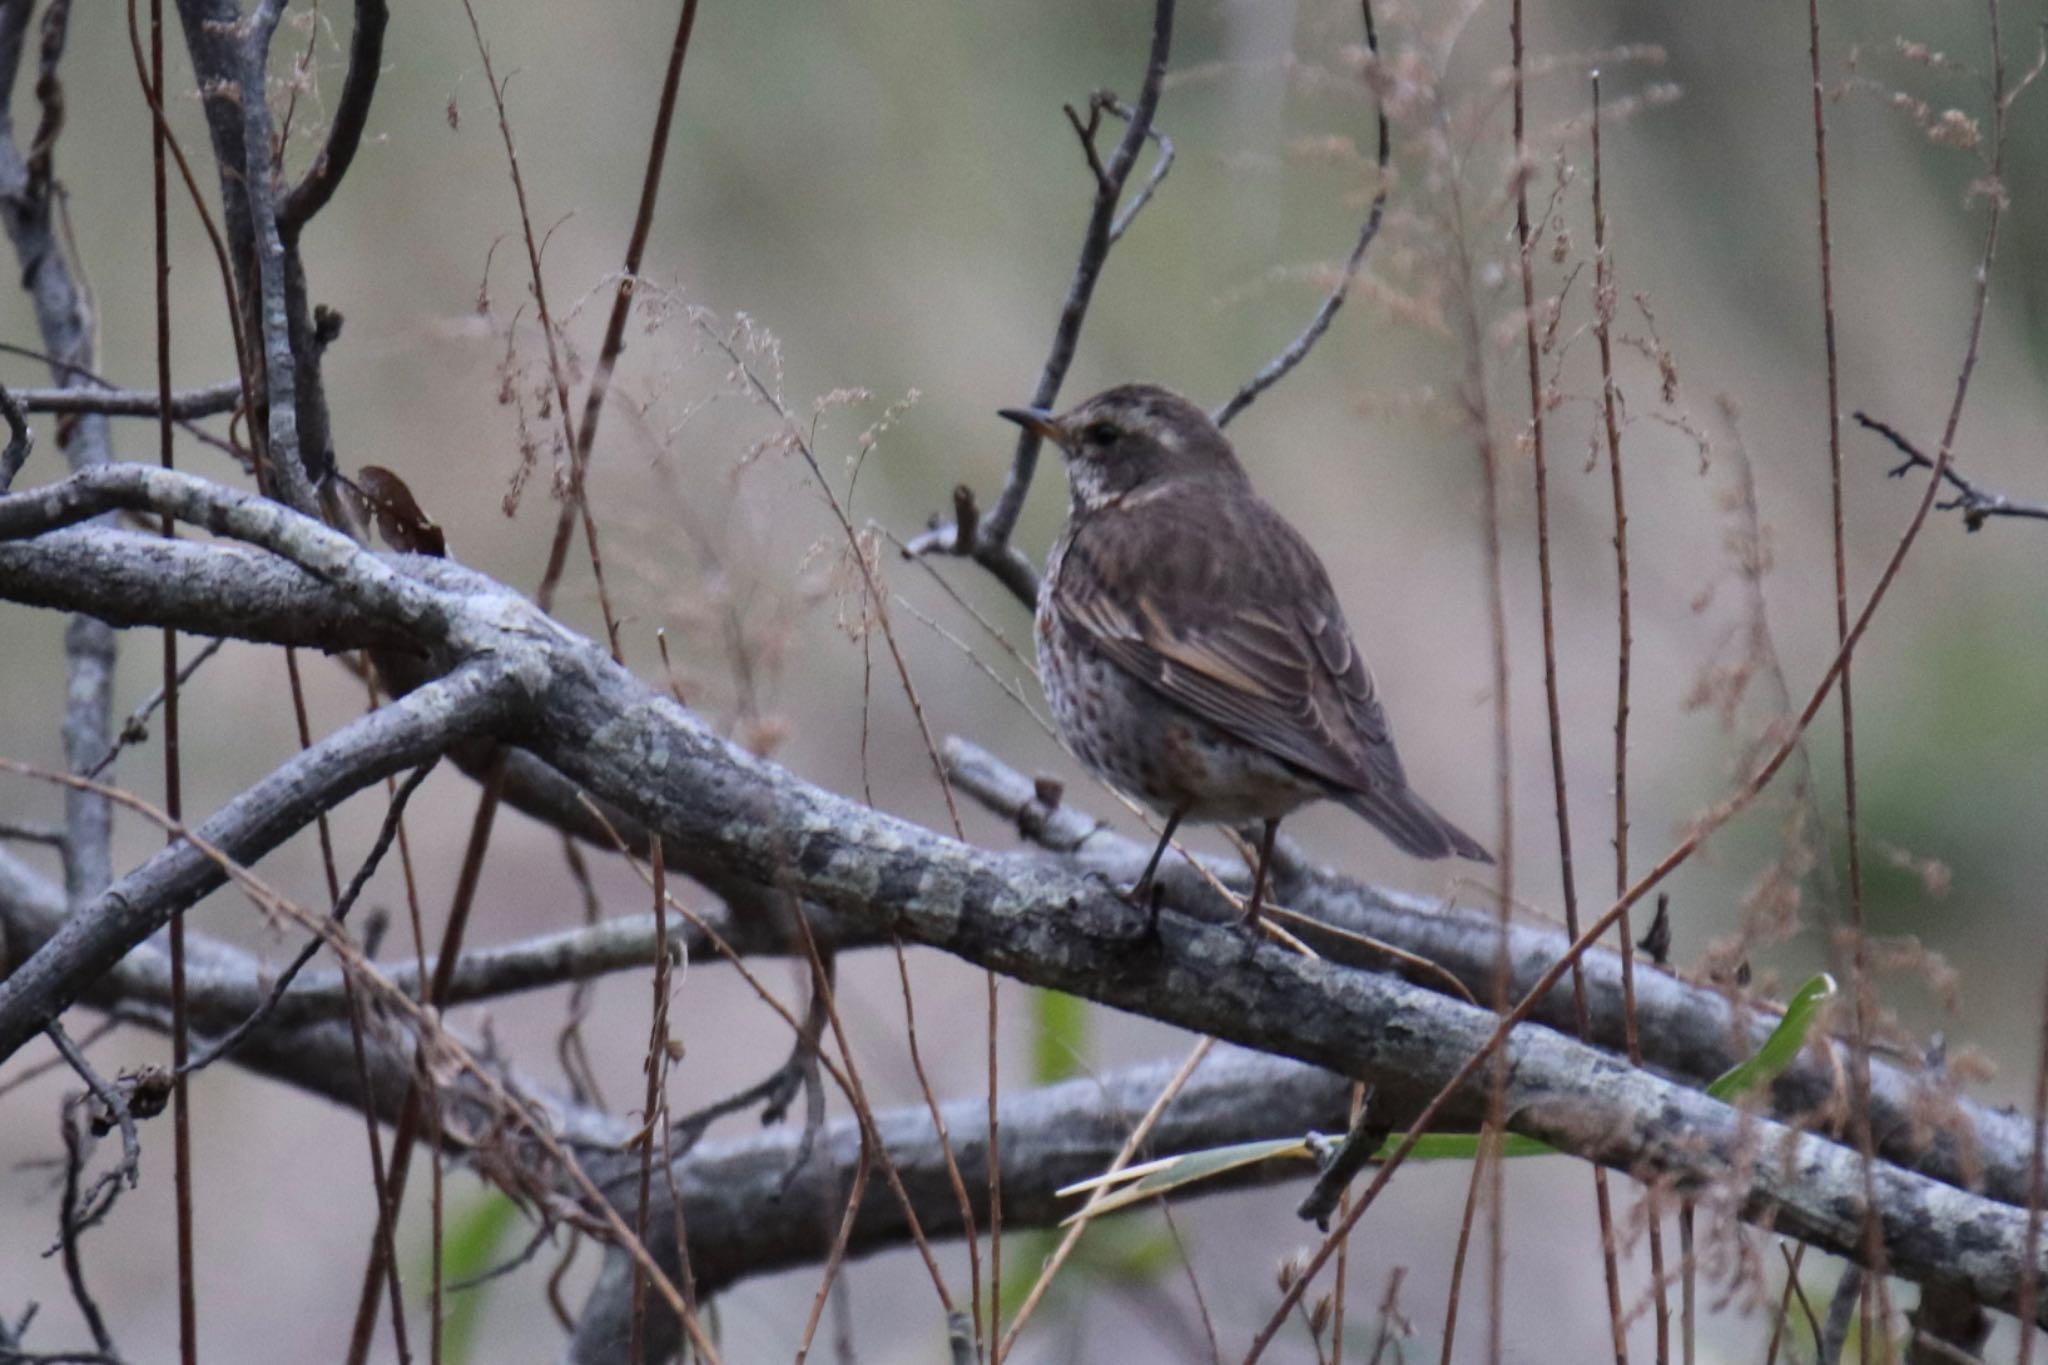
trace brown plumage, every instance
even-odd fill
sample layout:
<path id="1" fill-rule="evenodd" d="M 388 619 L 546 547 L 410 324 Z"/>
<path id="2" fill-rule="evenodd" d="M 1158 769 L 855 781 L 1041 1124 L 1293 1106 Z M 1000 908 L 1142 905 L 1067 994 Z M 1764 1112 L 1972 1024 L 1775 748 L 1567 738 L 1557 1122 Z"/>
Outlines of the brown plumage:
<path id="1" fill-rule="evenodd" d="M 1045 689 L 1067 745 L 1094 771 L 1163 814 L 1169 823 L 1139 888 L 1146 889 L 1175 827 L 1183 821 L 1265 825 L 1247 920 L 1257 917 L 1273 837 L 1281 818 L 1314 799 L 1339 799 L 1415 857 L 1492 860 L 1481 847 L 1409 789 L 1369 672 L 1353 643 L 1325 569 L 1300 533 L 1256 494 L 1221 430 L 1196 405 L 1156 385 L 1125 385 L 1099 394 L 1060 416 L 1030 408 L 1001 414 L 1054 440 L 1065 456 L 1072 494 L 1070 517 L 1050 556 L 1037 603 L 1038 658 Z"/>

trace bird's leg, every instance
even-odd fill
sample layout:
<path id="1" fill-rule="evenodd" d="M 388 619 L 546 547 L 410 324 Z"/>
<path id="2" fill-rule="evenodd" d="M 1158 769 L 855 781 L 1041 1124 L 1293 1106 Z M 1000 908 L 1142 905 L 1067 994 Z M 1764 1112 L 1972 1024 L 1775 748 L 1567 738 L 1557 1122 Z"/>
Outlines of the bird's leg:
<path id="1" fill-rule="evenodd" d="M 1252 891 L 1247 907 L 1241 922 L 1245 927 L 1256 927 L 1259 923 L 1277 831 L 1280 821 L 1277 817 L 1264 821 Z"/>
<path id="2" fill-rule="evenodd" d="M 1127 895 L 1131 902 L 1148 908 L 1155 928 L 1159 904 L 1159 889 L 1154 878 L 1161 860 L 1186 812 L 1184 807 L 1170 812 L 1162 834 L 1141 877 Z"/>

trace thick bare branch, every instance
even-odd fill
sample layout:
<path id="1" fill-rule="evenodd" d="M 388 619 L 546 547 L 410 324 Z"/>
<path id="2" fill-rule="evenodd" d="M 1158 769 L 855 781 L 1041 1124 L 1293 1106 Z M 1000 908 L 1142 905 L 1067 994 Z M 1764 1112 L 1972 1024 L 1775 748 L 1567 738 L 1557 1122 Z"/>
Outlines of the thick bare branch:
<path id="1" fill-rule="evenodd" d="M 526 743 L 569 778 L 645 820 L 665 838 L 698 844 L 735 874 L 784 886 L 863 925 L 888 929 L 1000 972 L 1201 1032 L 1324 1066 L 1375 1085 L 1390 1102 L 1440 1089 L 1486 1046 L 1495 1028 L 1491 1013 L 1370 972 L 1300 957 L 1227 928 L 1163 916 L 1156 937 L 1115 889 L 1035 858 L 984 853 L 808 785 L 716 737 L 680 706 L 631 679 L 589 645 L 555 652 L 555 681 L 543 703 L 551 723 Z M 1735 1202 L 1742 1214 L 1851 1257 L 1861 1255 L 1862 1181 L 1855 1152 L 1768 1120 L 1750 1120 L 1717 1101 L 1630 1068 L 1618 1059 L 1540 1028 L 1517 1030 L 1508 1043 L 1508 1108 L 1515 1129 L 1620 1170 L 1661 1174 L 1698 1189 L 1743 1173 Z M 1965 1278 L 1985 1302 L 2010 1308 L 2017 1292 L 2024 1213 L 1919 1175 L 1887 1167 L 1876 1181 L 1887 1262 L 1897 1274 Z M 1936 1225 L 1961 1238 L 1936 1252 L 1922 1234 Z M 1787 1157 L 1750 1171 L 1757 1150 Z"/>
<path id="2" fill-rule="evenodd" d="M 699 1293 L 712 1293 L 740 1279 L 824 1258 L 861 1152 L 858 1122 L 842 1118 L 818 1134 L 813 1155 L 793 1184 L 788 1179 L 802 1135 L 792 1127 L 733 1142 L 703 1144 L 674 1166 Z M 1080 1204 L 1055 1194 L 1065 1184 L 1101 1173 L 1117 1154 L 1131 1128 L 1168 1082 L 1177 1064 L 1151 1065 L 1003 1097 L 1000 1107 L 1003 1220 L 1008 1229 L 1054 1226 Z M 1269 1057 L 1226 1050 L 1212 1056 L 1168 1108 L 1154 1131 L 1152 1146 L 1163 1153 L 1343 1128 L 1350 1086 L 1327 1072 Z M 875 1121 L 928 1235 L 960 1236 L 961 1215 L 929 1111 L 921 1105 L 880 1113 Z M 580 1365 L 618 1360 L 630 1310 L 630 1276 L 608 1267 L 586 1302 L 567 1359 Z M 983 1220 L 987 1190 L 986 1099 L 977 1095 L 941 1106 L 962 1175 Z M 850 1248 L 855 1255 L 901 1245 L 906 1241 L 901 1205 L 877 1180 L 869 1186 L 854 1220 Z M 1309 1169 L 1298 1162 L 1247 1168 L 1201 1193 L 1302 1177 Z M 653 1248 L 666 1264 L 675 1264 L 673 1229 L 666 1196 L 648 1223 L 666 1234 Z M 674 1341 L 672 1322 L 651 1325 L 649 1359 L 667 1358 L 659 1348 Z"/>
<path id="3" fill-rule="evenodd" d="M 1451 997 L 1328 958 L 1312 961 L 1229 928 L 1168 912 L 1154 937 L 1113 886 L 1040 854 L 987 853 L 820 789 L 728 743 L 679 704 L 632 678 L 592 642 L 571 635 L 508 593 L 454 594 L 351 546 L 325 566 L 352 595 L 373 579 L 379 604 L 421 602 L 459 660 L 473 650 L 522 680 L 525 703 L 547 722 L 510 736 L 572 781 L 728 876 L 798 894 L 866 933 L 893 933 L 998 971 L 1371 1082 L 1386 1106 L 1420 1103 L 1462 1070 L 1493 1034 L 1495 1016 Z M 1614 1168 L 1664 1179 L 1838 1254 L 1862 1255 L 1863 1177 L 1854 1151 L 1767 1119 L 1746 1117 L 1715 1100 L 1540 1027 L 1522 1027 L 1510 1038 L 1508 1108 L 1514 1128 Z M 1888 1266 L 1906 1277 L 1955 1279 L 1993 1306 L 2014 1305 L 2024 1236 L 2023 1210 L 1888 1164 L 1874 1181 Z M 305 522 L 186 482 L 132 489 L 309 553 Z M 53 505 L 89 511 L 60 491 L 36 490 L 29 513 L 0 499 L 0 526 L 29 530 Z M 19 1016 L 8 993 L 22 990 L 20 974 L 0 990 L 0 1026 Z M 1477 1115 L 1484 1085 L 1458 1096 L 1453 1114 Z M 29 968 L 73 932 L 68 925 Z"/>
<path id="4" fill-rule="evenodd" d="M 1309 865 L 1284 843 L 1277 887 L 1280 902 L 1350 938 L 1291 921 L 1289 927 L 1329 959 L 1367 967 L 1405 971 L 1421 986 L 1444 983 L 1406 967 L 1375 943 L 1433 965 L 1479 999 L 1489 998 L 1496 966 L 1499 925 L 1493 914 L 1365 885 Z M 1947 1078 L 1878 1054 L 1871 1059 L 1871 1103 L 1880 1152 L 1893 1161 L 2020 1206 L 2026 1199 L 2033 1130 L 2017 1113 L 1984 1105 L 1956 1093 Z M 1755 1052 L 1777 1020 L 1764 1006 L 1638 964 L 1634 976 L 1644 1059 L 1660 1071 L 1704 1085 Z M 1048 810 L 1038 801 L 1033 781 L 972 744 L 955 739 L 947 744 L 948 770 L 957 788 L 1016 823 L 1025 837 L 1120 885 L 1133 882 L 1148 860 L 1150 843 L 1126 838 L 1072 805 Z M 1774 1082 L 1771 1112 L 1792 1121 L 1837 1112 L 1841 1072 L 1831 1055 L 1815 1050 L 1803 1054 Z M 1619 1055 L 1626 1051 L 1626 998 L 1619 955 L 1602 947 L 1584 957 L 1591 1042 Z M 1519 924 L 1508 931 L 1510 991 L 1525 995 L 1569 943 L 1554 929 Z M 1222 917 L 1231 913 L 1197 870 L 1173 859 L 1161 871 L 1169 901 Z M 1533 1018 L 1562 1032 L 1578 1029 L 1571 992 L 1559 986 L 1546 997 Z M 1242 863 L 1222 858 L 1206 870 L 1239 889 L 1250 883 Z"/>
<path id="5" fill-rule="evenodd" d="M 168 541 L 152 534 L 97 528 L 71 528 L 20 542 L 0 542 L 0 574 L 8 601 L 87 613 L 112 626 L 173 625 L 182 632 L 328 650 L 364 647 L 412 648 L 415 637 L 400 627 L 366 613 L 334 588 L 265 551 L 239 545 Z"/>
<path id="6" fill-rule="evenodd" d="M 234 490 L 179 472 L 131 464 L 92 468 L 59 482 L 0 497 L 0 541 L 21 540 L 82 522 L 112 510 L 153 511 L 272 551 L 342 592 L 365 609 L 418 633 L 423 640 L 437 639 L 463 614 L 453 603 L 418 580 L 402 574 L 345 535 L 259 495 Z"/>

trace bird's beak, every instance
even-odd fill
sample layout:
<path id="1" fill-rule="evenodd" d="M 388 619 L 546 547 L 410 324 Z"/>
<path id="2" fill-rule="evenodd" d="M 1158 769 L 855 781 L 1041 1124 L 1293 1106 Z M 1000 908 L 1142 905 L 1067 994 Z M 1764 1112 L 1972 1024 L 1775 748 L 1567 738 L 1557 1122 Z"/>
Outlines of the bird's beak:
<path id="1" fill-rule="evenodd" d="M 998 415 L 1058 445 L 1066 445 L 1064 431 L 1059 425 L 1053 412 L 1043 408 L 1006 408 L 999 411 Z"/>

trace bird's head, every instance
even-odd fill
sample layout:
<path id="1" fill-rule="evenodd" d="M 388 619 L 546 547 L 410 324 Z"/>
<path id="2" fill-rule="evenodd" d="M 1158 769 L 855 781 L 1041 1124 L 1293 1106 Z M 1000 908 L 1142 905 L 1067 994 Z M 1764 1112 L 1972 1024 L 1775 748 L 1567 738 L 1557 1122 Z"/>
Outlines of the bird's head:
<path id="1" fill-rule="evenodd" d="M 1222 432 L 1199 406 L 1161 386 L 1131 383 L 1105 390 L 1060 415 L 1040 408 L 1003 409 L 1000 415 L 1055 443 L 1063 452 L 1076 509 L 1094 510 L 1139 489 L 1172 480 L 1221 479 L 1241 482 L 1246 478 Z"/>

